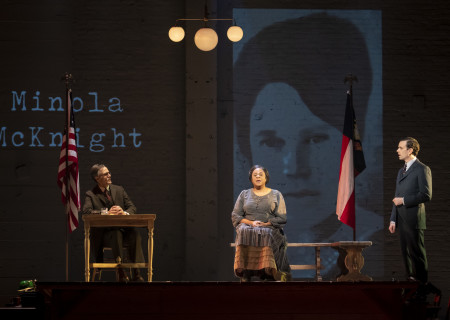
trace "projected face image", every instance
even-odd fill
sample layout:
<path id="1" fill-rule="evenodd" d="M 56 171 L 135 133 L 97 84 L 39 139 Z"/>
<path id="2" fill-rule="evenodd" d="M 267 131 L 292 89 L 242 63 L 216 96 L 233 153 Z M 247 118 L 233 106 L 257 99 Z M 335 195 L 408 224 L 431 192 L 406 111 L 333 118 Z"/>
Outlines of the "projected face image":
<path id="1" fill-rule="evenodd" d="M 334 213 L 337 191 L 336 184 L 331 185 L 329 181 L 335 181 L 338 175 L 341 138 L 342 134 L 335 128 L 311 113 L 294 89 L 285 84 L 274 83 L 268 85 L 261 91 L 251 112 L 250 133 L 251 152 L 254 163 L 262 163 L 270 169 L 273 177 L 271 187 L 282 190 L 289 208 L 289 224 L 298 231 L 302 229 L 302 233 L 297 233 L 303 242 L 312 241 L 312 235 L 307 235 L 312 227 Z"/>
<path id="2" fill-rule="evenodd" d="M 342 134 L 337 129 L 313 114 L 298 94 L 296 90 L 286 84 L 280 83 L 272 83 L 265 86 L 258 96 L 250 114 L 250 137 L 251 155 L 254 163 L 262 163 L 271 169 L 272 177 L 269 187 L 282 191 L 288 208 L 288 222 L 285 229 L 289 242 L 333 242 L 347 240 L 351 240 L 351 235 L 338 220 L 335 214 Z M 365 239 L 369 239 L 377 228 L 373 227 L 382 224 L 381 218 L 374 213 L 358 207 L 358 214 L 364 219 L 364 223 L 360 223 L 359 234 Z M 336 261 L 338 254 L 337 250 L 328 250 L 322 261 L 324 274 L 336 267 Z"/>

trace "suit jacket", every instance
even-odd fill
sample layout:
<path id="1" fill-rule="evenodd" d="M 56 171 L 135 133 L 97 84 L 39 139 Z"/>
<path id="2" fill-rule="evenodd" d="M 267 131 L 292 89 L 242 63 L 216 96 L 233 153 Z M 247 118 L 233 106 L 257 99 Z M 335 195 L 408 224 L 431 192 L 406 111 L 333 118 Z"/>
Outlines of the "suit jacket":
<path id="1" fill-rule="evenodd" d="M 396 185 L 395 197 L 404 197 L 404 205 L 397 206 L 393 205 L 390 220 L 398 223 L 398 217 L 400 216 L 407 224 L 410 228 L 421 229 L 426 229 L 426 221 L 425 202 L 430 201 L 432 196 L 432 177 L 430 168 L 417 159 L 406 172 L 405 174 L 402 173 L 402 169 L 400 169 L 397 176 Z"/>
<path id="2" fill-rule="evenodd" d="M 99 187 L 95 186 L 92 190 L 87 191 L 83 208 L 83 214 L 90 214 L 92 210 L 99 210 L 102 208 L 107 207 L 109 210 L 112 205 L 117 205 L 130 214 L 135 214 L 137 210 L 135 206 L 127 194 L 122 186 L 110 184 L 110 190 L 112 201 L 109 201 Z"/>

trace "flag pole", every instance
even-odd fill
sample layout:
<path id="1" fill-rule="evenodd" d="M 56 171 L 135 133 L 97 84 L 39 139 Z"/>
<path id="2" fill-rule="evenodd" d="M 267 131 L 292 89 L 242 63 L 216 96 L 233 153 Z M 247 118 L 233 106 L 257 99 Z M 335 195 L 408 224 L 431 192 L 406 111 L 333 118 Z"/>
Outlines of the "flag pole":
<path id="1" fill-rule="evenodd" d="M 349 82 L 349 89 L 346 94 L 347 98 L 344 120 L 343 136 L 342 141 L 338 194 L 336 206 L 336 213 L 339 220 L 353 229 L 353 241 L 356 241 L 356 205 L 355 178 L 366 168 L 360 134 L 356 122 L 355 112 L 353 106 L 352 88 L 353 82 L 357 80 L 356 76 L 349 74 L 344 78 L 344 83 Z"/>
<path id="2" fill-rule="evenodd" d="M 349 74 L 345 76 L 344 83 L 349 83 L 349 92 L 351 99 L 351 101 L 353 101 L 352 88 L 353 81 L 358 81 L 356 76 L 352 75 L 353 74 Z M 353 241 L 356 241 L 356 211 L 355 214 L 355 218 L 354 216 L 355 221 L 355 225 L 353 229 Z M 355 199 L 356 197 L 356 183 L 354 183 L 354 187 Z M 355 212 L 356 210 L 356 204 L 355 206 Z M 353 104 L 352 106 L 352 111 L 353 109 Z M 355 200 L 356 202 L 356 199 Z"/>
<path id="3" fill-rule="evenodd" d="M 72 81 L 72 75 L 66 72 L 63 78 L 65 82 L 66 86 L 66 122 L 65 126 L 66 138 L 66 154 L 65 158 L 66 166 L 65 176 L 66 198 L 66 202 L 65 207 L 67 216 L 65 226 L 66 224 L 65 248 L 65 276 L 66 282 L 68 282 L 69 276 L 69 231 L 68 229 L 70 216 L 69 213 L 69 209 L 70 201 L 67 200 L 69 196 L 69 169 L 68 162 L 69 140 L 70 116 L 68 103 L 69 95 L 70 85 Z"/>

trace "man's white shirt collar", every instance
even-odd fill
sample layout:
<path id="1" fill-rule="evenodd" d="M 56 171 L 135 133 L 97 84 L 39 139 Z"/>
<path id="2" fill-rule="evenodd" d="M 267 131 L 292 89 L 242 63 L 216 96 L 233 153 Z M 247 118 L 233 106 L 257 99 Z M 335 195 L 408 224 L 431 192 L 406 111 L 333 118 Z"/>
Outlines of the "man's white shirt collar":
<path id="1" fill-rule="evenodd" d="M 415 156 L 414 158 L 410 160 L 410 161 L 405 164 L 407 165 L 406 172 L 411 166 L 417 159 Z"/>

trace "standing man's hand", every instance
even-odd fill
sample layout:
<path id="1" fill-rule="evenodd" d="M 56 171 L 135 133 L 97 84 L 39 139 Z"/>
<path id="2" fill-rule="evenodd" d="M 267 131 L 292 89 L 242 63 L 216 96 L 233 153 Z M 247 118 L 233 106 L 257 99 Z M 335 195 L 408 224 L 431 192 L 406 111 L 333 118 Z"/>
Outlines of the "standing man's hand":
<path id="1" fill-rule="evenodd" d="M 397 197 L 392 200 L 395 205 L 398 206 L 403 205 L 404 203 L 403 197 Z"/>
<path id="2" fill-rule="evenodd" d="M 392 233 L 395 233 L 396 227 L 395 223 L 390 223 L 389 227 L 389 231 Z"/>

